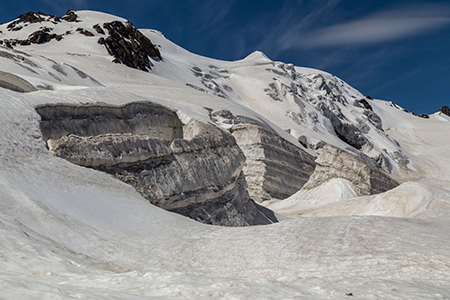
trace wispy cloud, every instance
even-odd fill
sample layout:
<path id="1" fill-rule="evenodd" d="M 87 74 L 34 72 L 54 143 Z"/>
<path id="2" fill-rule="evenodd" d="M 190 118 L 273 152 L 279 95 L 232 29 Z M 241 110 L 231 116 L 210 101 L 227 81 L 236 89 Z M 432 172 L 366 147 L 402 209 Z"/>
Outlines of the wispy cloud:
<path id="1" fill-rule="evenodd" d="M 443 27 L 450 25 L 450 5 L 446 4 L 424 4 L 402 8 L 399 7 L 391 10 L 373 14 L 360 19 L 316 30 L 300 36 L 295 32 L 288 32 L 284 39 L 291 41 L 283 44 L 285 49 L 294 48 L 315 48 L 354 45 L 365 45 L 374 44 L 403 39 L 408 37 L 420 35 L 434 30 Z M 295 38 L 291 35 L 297 34 Z"/>
<path id="2" fill-rule="evenodd" d="M 212 26 L 223 21 L 230 13 L 232 6 L 235 4 L 236 0 L 231 0 L 218 2 L 210 0 L 204 2 L 201 11 L 201 22 L 208 26 Z"/>
<path id="3" fill-rule="evenodd" d="M 44 5 L 45 5 L 54 9 L 56 9 L 62 11 L 69 9 L 79 10 L 88 8 L 88 1 L 86 0 L 63 0 L 59 1 L 49 0 L 43 0 Z"/>
<path id="4" fill-rule="evenodd" d="M 327 16 L 331 16 L 338 6 L 341 0 L 318 0 L 314 1 L 292 1 L 286 2 L 274 11 L 269 11 L 264 15 L 260 15 L 250 23 L 237 32 L 236 36 L 240 40 L 235 43 L 239 45 L 239 55 L 246 55 L 255 50 L 261 50 L 269 52 L 273 55 L 276 56 L 284 50 L 284 45 L 291 45 L 292 39 L 296 39 L 301 35 L 315 27 L 323 26 L 327 19 Z"/>

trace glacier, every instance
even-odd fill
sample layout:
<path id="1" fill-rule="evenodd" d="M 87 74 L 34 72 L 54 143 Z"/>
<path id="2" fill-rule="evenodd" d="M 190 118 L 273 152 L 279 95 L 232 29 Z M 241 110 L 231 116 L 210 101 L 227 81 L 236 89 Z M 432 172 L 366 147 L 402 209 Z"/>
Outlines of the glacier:
<path id="1" fill-rule="evenodd" d="M 70 11 L 63 18 L 32 12 L 0 26 L 0 187 L 0 299 L 149 299 L 340 299 L 352 296 L 361 299 L 445 299 L 450 297 L 450 155 L 450 117 L 440 110 L 426 119 L 412 115 L 394 103 L 367 97 L 333 74 L 274 61 L 258 50 L 239 61 L 227 62 L 192 54 L 166 38 L 159 30 L 136 29 L 125 19 L 93 11 Z M 137 61 L 130 61 L 130 53 L 139 53 Z"/>

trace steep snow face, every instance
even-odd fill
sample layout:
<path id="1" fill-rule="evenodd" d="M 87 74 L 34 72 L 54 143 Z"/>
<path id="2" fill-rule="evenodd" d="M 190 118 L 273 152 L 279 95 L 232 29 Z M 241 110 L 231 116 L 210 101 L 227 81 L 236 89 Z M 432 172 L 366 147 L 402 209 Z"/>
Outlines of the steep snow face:
<path id="1" fill-rule="evenodd" d="M 253 114 L 242 109 L 246 107 L 274 123 L 276 132 L 300 147 L 306 146 L 312 155 L 317 155 L 324 144 L 328 143 L 342 148 L 352 147 L 377 160 L 381 167 L 390 172 L 397 173 L 399 168 L 407 168 L 409 164 L 399 165 L 395 158 L 397 153 L 406 156 L 396 142 L 384 132 L 381 118 L 373 111 L 364 96 L 338 78 L 327 73 L 273 61 L 260 52 L 253 53 L 244 59 L 236 62 L 227 62 L 210 59 L 190 53 L 169 41 L 162 33 L 152 30 L 141 30 L 142 34 L 134 30 L 127 30 L 130 25 L 125 20 L 109 15 L 86 11 L 72 12 L 76 17 L 76 21 L 62 19 L 58 21 L 48 16 L 41 16 L 44 20 L 29 24 L 20 22 L 11 27 L 17 20 L 3 25 L 4 40 L 22 40 L 36 31 L 38 24 L 47 26 L 49 32 L 63 36 L 60 40 L 53 39 L 43 44 L 23 45 L 19 43 L 13 47 L 29 52 L 37 51 L 63 64 L 73 65 L 103 84 L 135 93 L 173 98 L 174 93 L 144 86 L 149 79 L 158 84 L 173 86 L 176 82 L 182 90 L 190 90 L 193 95 L 203 93 L 214 98 L 223 98 L 222 103 L 236 103 L 237 107 L 225 105 L 232 114 L 249 117 Z M 114 56 L 113 60 L 135 68 L 148 71 L 157 76 L 157 81 L 153 75 L 143 79 L 140 73 L 128 71 L 124 73 L 125 80 L 118 81 L 116 76 L 111 76 L 110 55 Z M 57 84 L 54 79 L 47 78 L 46 87 L 53 88 Z M 205 107 L 213 110 L 208 113 L 220 111 L 208 106 L 205 101 L 198 101 Z M 122 44 L 126 45 L 130 39 L 136 39 L 124 49 L 120 48 Z M 154 47 L 147 55 L 141 49 Z M 25 79 L 23 73 L 18 74 L 16 69 L 13 74 Z M 144 55 L 127 55 L 128 51 Z M 219 120 L 218 124 L 226 128 L 228 126 Z M 169 82 L 161 82 L 161 78 L 167 78 Z M 136 57 L 136 61 L 130 61 L 132 56 Z M 72 49 L 70 55 L 66 49 Z M 138 50 L 134 45 L 140 45 Z M 300 137 L 302 144 L 297 141 Z M 119 38 L 125 41 L 120 43 Z"/>
<path id="2" fill-rule="evenodd" d="M 301 139 L 304 145 L 317 154 L 326 142 L 342 148 L 351 147 L 361 151 L 379 162 L 380 166 L 390 172 L 397 173 L 398 169 L 408 167 L 408 165 L 399 165 L 395 160 L 395 152 L 403 153 L 398 144 L 384 132 L 382 120 L 370 106 L 371 101 L 337 77 L 317 70 L 296 67 L 292 65 L 273 61 L 260 52 L 253 53 L 241 61 L 225 62 L 208 59 L 190 53 L 173 44 L 157 31 L 142 31 L 158 45 L 165 58 L 165 63 L 156 65 L 154 73 L 186 84 L 190 87 L 208 94 L 215 95 L 248 107 L 273 122 L 296 139 Z"/>
<path id="3" fill-rule="evenodd" d="M 81 71 L 72 67 L 71 73 L 76 72 L 82 80 L 88 77 L 87 84 L 78 79 L 77 81 L 69 80 L 77 77 L 72 76 L 68 70 L 71 66 L 67 64 L 61 64 L 49 58 L 52 53 L 61 53 L 69 56 L 94 57 L 96 61 L 104 59 L 110 61 L 112 56 L 114 62 L 145 71 L 150 70 L 152 65 L 151 58 L 162 60 L 158 49 L 128 21 L 111 15 L 88 11 L 74 12 L 69 10 L 66 15 L 60 18 L 50 15 L 29 12 L 8 23 L 0 25 L 0 44 L 9 48 L 1 52 L 0 56 L 9 60 L 5 69 L 29 82 L 39 89 L 55 89 L 61 85 L 78 86 L 91 86 L 100 85 L 98 82 Z M 12 48 L 25 48 L 27 53 L 15 54 Z M 35 57 L 31 53 L 40 53 Z"/>

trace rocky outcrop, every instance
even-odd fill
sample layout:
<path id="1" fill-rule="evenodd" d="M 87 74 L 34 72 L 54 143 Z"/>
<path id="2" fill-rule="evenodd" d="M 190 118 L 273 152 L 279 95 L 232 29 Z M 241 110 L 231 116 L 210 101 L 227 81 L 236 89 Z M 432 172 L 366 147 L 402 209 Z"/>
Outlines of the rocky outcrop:
<path id="1" fill-rule="evenodd" d="M 62 17 L 61 18 L 61 19 L 66 21 L 69 22 L 79 22 L 78 17 L 74 11 L 69 9 L 66 13 L 66 15 Z"/>
<path id="2" fill-rule="evenodd" d="M 158 105 L 147 103 L 136 103 L 120 107 L 52 105 L 36 108 L 41 117 L 41 129 L 50 149 L 58 156 L 76 164 L 106 172 L 131 185 L 152 203 L 164 209 L 179 213 L 204 223 L 229 226 L 240 226 L 268 224 L 274 222 L 249 198 L 246 182 L 242 172 L 245 157 L 232 135 L 214 126 L 195 121 L 183 126 L 182 132 L 177 125 L 181 124 L 172 111 Z"/>
<path id="3" fill-rule="evenodd" d="M 145 71 L 150 71 L 153 65 L 149 58 L 156 60 L 162 60 L 161 54 L 157 47 L 145 36 L 129 22 L 115 21 L 106 23 L 101 26 L 108 32 L 107 36 L 98 38 L 98 43 L 105 46 L 109 54 L 114 57 L 113 62 L 123 64 L 129 67 Z M 54 40 L 59 41 L 73 33 L 71 29 L 61 34 L 57 34 L 52 31 L 56 28 L 54 24 L 65 22 L 81 22 L 74 11 L 68 10 L 65 16 L 60 18 L 55 16 L 40 13 L 29 12 L 20 16 L 7 26 L 8 31 L 19 31 L 30 24 L 35 23 L 42 23 L 42 27 L 28 35 L 27 39 L 6 39 L 0 40 L 0 45 L 4 45 L 10 49 L 18 45 L 25 46 L 33 44 L 43 44 Z M 96 35 L 86 28 L 79 27 L 75 31 L 88 37 L 93 37 Z M 98 34 L 105 35 L 105 32 L 98 23 L 92 27 Z M 209 85 L 213 83 L 205 82 Z"/>
<path id="4" fill-rule="evenodd" d="M 11 39 L 0 40 L 0 45 L 4 45 L 9 48 L 12 48 L 18 45 L 25 46 L 27 46 L 33 44 L 41 44 L 49 42 L 53 40 L 59 41 L 63 39 L 63 35 L 53 34 L 55 33 L 50 33 L 52 29 L 46 28 L 42 29 L 34 32 L 27 37 L 29 38 L 25 40 Z"/>
<path id="5" fill-rule="evenodd" d="M 35 32 L 30 35 L 28 39 L 29 43 L 34 44 L 40 44 L 48 42 L 54 39 L 58 41 L 60 41 L 63 37 L 62 35 L 52 34 L 50 29 L 46 28 L 43 29 Z"/>
<path id="6" fill-rule="evenodd" d="M 118 21 L 108 23 L 104 23 L 103 26 L 108 32 L 109 36 L 105 38 L 99 38 L 98 43 L 105 46 L 109 54 L 113 56 L 114 58 L 113 62 L 128 65 L 126 66 L 145 71 L 150 71 L 152 65 L 148 57 L 150 57 L 162 60 L 159 50 L 154 46 L 150 40 L 146 37 L 129 22 L 123 23 Z"/>
<path id="7" fill-rule="evenodd" d="M 102 28 L 101 28 L 99 24 L 94 25 L 93 27 L 97 32 L 98 33 L 104 35 L 105 33 Z"/>
<path id="8" fill-rule="evenodd" d="M 367 100 L 363 99 L 357 101 L 362 104 L 366 110 L 367 109 L 373 111 L 373 109 L 371 105 L 369 104 Z"/>
<path id="9" fill-rule="evenodd" d="M 30 11 L 17 17 L 16 19 L 7 26 L 7 29 L 11 31 L 17 31 L 21 29 L 22 29 L 25 24 L 29 24 L 38 23 L 46 21 L 50 21 L 54 23 L 60 22 L 60 18 L 50 14 L 46 14 L 41 12 L 32 12 Z"/>
<path id="10" fill-rule="evenodd" d="M 448 116 L 450 116 L 450 108 L 447 106 L 441 106 L 443 107 L 439 108 L 437 112 L 443 113 L 444 114 Z"/>
<path id="11" fill-rule="evenodd" d="M 76 31 L 79 32 L 79 33 L 89 37 L 93 37 L 94 35 L 93 33 L 89 31 L 82 28 L 77 28 Z"/>
<path id="12" fill-rule="evenodd" d="M 350 123 L 345 123 L 340 120 L 345 117 L 341 116 L 339 111 L 337 111 L 337 114 L 330 109 L 325 103 L 320 103 L 318 106 L 319 109 L 325 117 L 329 119 L 334 130 L 336 135 L 343 141 L 356 149 L 361 150 L 364 146 L 368 146 L 371 144 L 368 140 L 361 131 L 361 130 L 354 125 Z"/>
<path id="13" fill-rule="evenodd" d="M 12 22 L 7 26 L 8 31 L 20 31 L 29 24 L 46 22 L 48 23 L 55 24 L 59 23 L 63 20 L 69 22 L 77 22 L 77 16 L 74 11 L 69 10 L 66 15 L 60 18 L 56 16 L 50 14 L 46 14 L 41 12 L 28 12 L 21 15 Z M 63 39 L 63 35 L 59 34 L 51 33 L 52 29 L 44 26 L 38 30 L 30 34 L 27 39 L 23 40 L 15 39 L 4 40 L 0 41 L 0 44 L 3 44 L 8 47 L 11 48 L 17 45 L 21 45 L 24 46 L 34 44 L 42 44 L 54 40 L 59 41 Z"/>
<path id="14" fill-rule="evenodd" d="M 283 199 L 297 192 L 307 181 L 313 172 L 315 167 L 314 158 L 310 155 L 300 148 L 282 138 L 278 135 L 260 126 L 252 124 L 243 124 L 232 126 L 231 131 L 237 142 L 247 158 L 244 169 L 244 173 L 249 187 L 249 191 L 251 198 L 258 202 L 271 199 L 272 198 Z"/>
<path id="15" fill-rule="evenodd" d="M 331 145 L 326 145 L 319 156 L 316 161 L 316 168 L 307 183 L 303 186 L 302 190 L 311 190 L 335 178 L 340 178 L 348 180 L 353 184 L 353 188 L 359 196 L 377 194 L 391 189 L 399 185 L 388 173 L 379 168 L 376 162 L 363 154 L 351 153 Z"/>

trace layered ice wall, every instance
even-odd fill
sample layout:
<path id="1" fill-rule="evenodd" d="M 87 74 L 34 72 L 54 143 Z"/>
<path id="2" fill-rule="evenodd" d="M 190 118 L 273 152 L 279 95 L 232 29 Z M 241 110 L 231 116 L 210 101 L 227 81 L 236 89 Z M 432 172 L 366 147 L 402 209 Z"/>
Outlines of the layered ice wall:
<path id="1" fill-rule="evenodd" d="M 307 183 L 303 187 L 303 191 L 313 189 L 335 178 L 340 178 L 345 179 L 352 183 L 353 188 L 356 192 L 358 196 L 377 194 L 395 188 L 398 184 L 388 173 L 379 168 L 375 161 L 368 157 L 362 154 L 353 154 L 349 152 L 331 145 L 326 145 L 316 161 L 317 167 Z"/>
<path id="2" fill-rule="evenodd" d="M 204 223 L 231 226 L 239 226 L 269 224 L 277 220 L 266 217 L 248 195 L 246 182 L 242 173 L 245 157 L 232 135 L 212 125 L 208 125 L 194 120 L 184 126 L 174 112 L 162 106 L 151 103 L 133 103 L 120 107 L 96 105 L 82 106 L 58 105 L 41 106 L 36 109 L 42 118 L 40 126 L 44 139 L 56 155 L 81 166 L 91 167 L 110 174 L 131 185 L 153 204 L 168 210 L 179 213 Z M 183 139 L 183 134 L 190 140 Z"/>
<path id="3" fill-rule="evenodd" d="M 113 133 L 143 135 L 164 139 L 170 142 L 176 138 L 183 138 L 182 124 L 174 112 L 162 106 L 147 102 L 145 103 L 134 103 L 122 106 L 96 105 L 84 105 L 80 106 L 68 105 L 46 105 L 37 107 L 36 110 L 41 117 L 41 122 L 40 127 L 45 141 L 58 139 L 65 135 L 74 134 L 80 136 L 94 136 Z"/>
<path id="4" fill-rule="evenodd" d="M 231 132 L 236 139 L 238 144 L 243 151 L 247 159 L 244 169 L 244 173 L 249 186 L 249 192 L 253 200 L 260 202 L 273 198 L 282 199 L 289 197 L 300 189 L 306 183 L 313 172 L 315 167 L 314 157 L 298 147 L 282 138 L 278 135 L 260 126 L 251 124 L 240 124 L 232 127 Z"/>

